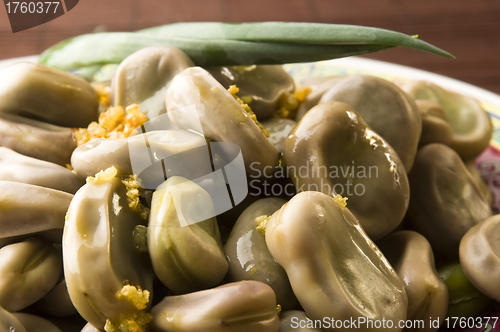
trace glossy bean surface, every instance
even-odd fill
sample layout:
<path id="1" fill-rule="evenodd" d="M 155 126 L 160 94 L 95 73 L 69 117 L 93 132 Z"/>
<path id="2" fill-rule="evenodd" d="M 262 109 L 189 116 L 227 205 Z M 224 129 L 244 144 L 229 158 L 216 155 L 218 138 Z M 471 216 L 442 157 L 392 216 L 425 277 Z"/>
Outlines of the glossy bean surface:
<path id="1" fill-rule="evenodd" d="M 254 280 L 263 282 L 272 287 L 276 294 L 277 300 L 284 310 L 292 309 L 298 304 L 285 271 L 274 259 L 269 252 L 265 240 L 265 226 L 257 222 L 258 218 L 265 218 L 270 216 L 279 209 L 287 201 L 277 198 L 263 198 L 250 205 L 239 217 L 232 229 L 228 239 L 225 244 L 224 249 L 229 261 L 229 269 L 227 278 L 232 281 L 249 280 Z"/>
<path id="2" fill-rule="evenodd" d="M 404 166 L 398 155 L 386 141 L 368 127 L 360 115 L 349 105 L 339 102 L 320 103 L 308 112 L 292 131 L 285 141 L 283 159 L 298 192 L 312 190 L 329 194 L 334 192 L 348 198 L 350 211 L 355 215 L 368 235 L 375 240 L 386 235 L 400 224 L 407 209 L 409 198 L 408 182 Z"/>
<path id="3" fill-rule="evenodd" d="M 345 206 L 345 201 L 338 197 L 334 197 L 317 192 L 302 192 L 295 196 L 269 219 L 266 230 L 266 242 L 273 257 L 286 271 L 295 295 L 310 318 L 321 320 L 325 317 L 334 317 L 338 320 L 342 320 L 361 317 L 398 321 L 407 317 L 408 299 L 402 282 L 387 260 L 363 230 L 354 216 Z M 382 329 L 365 326 L 362 331 L 379 331 Z M 331 326 L 324 331 L 337 331 Z"/>
<path id="4" fill-rule="evenodd" d="M 215 288 L 178 296 L 167 296 L 160 303 L 153 307 L 151 311 L 155 318 L 152 324 L 152 330 L 160 332 L 179 331 L 233 332 L 277 332 L 279 328 L 279 321 L 275 294 L 268 285 L 255 281 L 240 281 Z"/>

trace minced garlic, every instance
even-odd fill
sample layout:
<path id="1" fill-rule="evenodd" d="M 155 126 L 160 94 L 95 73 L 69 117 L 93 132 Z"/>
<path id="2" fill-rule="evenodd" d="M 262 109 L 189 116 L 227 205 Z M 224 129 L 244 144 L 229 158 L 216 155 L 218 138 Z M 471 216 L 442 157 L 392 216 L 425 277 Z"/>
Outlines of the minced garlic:
<path id="1" fill-rule="evenodd" d="M 86 182 L 88 184 L 94 184 L 103 183 L 108 181 L 115 177 L 117 173 L 117 170 L 113 165 L 105 170 L 103 170 L 97 173 L 94 177 L 90 176 L 87 177 Z"/>
<path id="2" fill-rule="evenodd" d="M 264 234 L 265 234 L 266 229 L 268 220 L 270 219 L 270 216 L 264 215 L 260 215 L 262 216 L 258 216 L 255 220 L 257 224 L 257 225 L 256 229 L 260 231 Z"/>
<path id="3" fill-rule="evenodd" d="M 140 194 L 141 182 L 137 175 L 132 175 L 124 179 L 122 179 L 122 183 L 126 186 L 127 190 L 128 205 L 132 211 L 136 212 L 140 215 L 142 219 L 147 220 L 149 215 L 149 209 L 143 205 L 140 201 Z"/>
<path id="4" fill-rule="evenodd" d="M 148 330 L 148 326 L 154 317 L 152 315 L 144 311 L 146 308 L 149 301 L 150 293 L 148 290 L 144 290 L 140 287 L 127 284 L 115 295 L 118 300 L 124 300 L 134 305 L 137 310 L 135 310 L 128 312 L 122 313 L 116 318 L 107 318 L 104 330 L 107 332 L 144 332 Z"/>
<path id="5" fill-rule="evenodd" d="M 140 286 L 126 285 L 115 295 L 118 300 L 125 300 L 133 304 L 138 310 L 142 310 L 146 308 L 148 301 L 149 303 L 150 292 L 147 290 L 143 290 Z"/>
<path id="6" fill-rule="evenodd" d="M 301 86 L 295 90 L 294 95 L 295 99 L 299 102 L 303 102 L 310 93 L 311 93 L 312 89 L 309 87 L 305 86 Z"/>
<path id="7" fill-rule="evenodd" d="M 107 319 L 104 329 L 107 332 L 144 332 L 149 331 L 148 326 L 153 319 L 152 315 L 143 311 L 135 311 L 133 312 L 120 314 L 117 318 L 113 319 Z"/>
<path id="8" fill-rule="evenodd" d="M 93 87 L 97 94 L 97 99 L 100 105 L 101 105 L 107 108 L 110 104 L 110 93 L 111 89 L 110 86 L 106 85 L 98 84 L 100 85 L 94 85 Z"/>
<path id="9" fill-rule="evenodd" d="M 279 118 L 295 119 L 296 113 L 300 103 L 304 101 L 309 93 L 313 90 L 308 87 L 303 86 L 298 88 L 292 93 L 285 93 L 279 98 L 278 105 L 278 109 L 275 116 Z"/>
<path id="10" fill-rule="evenodd" d="M 239 87 L 238 89 L 236 85 L 231 85 L 228 89 L 228 91 L 238 102 L 243 108 L 247 114 L 254 122 L 264 134 L 266 137 L 270 137 L 270 132 L 265 128 L 262 125 L 258 120 L 255 114 L 251 109 L 251 107 L 235 94 L 239 92 Z"/>
<path id="11" fill-rule="evenodd" d="M 334 201 L 338 204 L 343 207 L 346 207 L 348 198 L 346 197 L 342 197 L 341 195 L 335 194 L 333 197 Z"/>
<path id="12" fill-rule="evenodd" d="M 149 120 L 147 116 L 139 110 L 139 106 L 137 104 L 133 104 L 124 109 L 122 106 L 110 107 L 104 112 L 100 114 L 98 122 L 93 122 L 86 128 L 75 129 L 74 134 L 78 146 L 83 144 L 89 141 L 93 138 L 118 138 L 129 137 L 134 130 Z"/>

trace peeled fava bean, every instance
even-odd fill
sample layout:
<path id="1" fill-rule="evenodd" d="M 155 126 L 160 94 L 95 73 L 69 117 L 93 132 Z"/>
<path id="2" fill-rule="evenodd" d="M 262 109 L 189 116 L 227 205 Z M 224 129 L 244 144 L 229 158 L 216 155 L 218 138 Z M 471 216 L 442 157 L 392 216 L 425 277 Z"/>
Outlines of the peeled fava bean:
<path id="1" fill-rule="evenodd" d="M 184 172 L 195 178 L 207 174 L 203 167 L 205 155 L 209 158 L 205 137 L 185 130 L 162 130 L 160 131 L 153 131 L 125 138 L 111 139 L 96 138 L 76 148 L 71 157 L 71 165 L 77 173 L 83 176 L 91 176 L 112 166 L 116 168 L 118 176 L 125 176 L 137 173 L 137 168 L 143 168 L 147 163 L 161 165 L 162 159 L 169 171 L 168 177 L 172 174 L 178 175 Z M 148 169 L 150 177 L 155 177 L 157 168 Z M 161 169 L 160 179 L 164 178 L 163 169 Z M 145 177 L 142 182 L 149 183 Z M 154 189 L 160 184 L 156 185 L 148 189 Z M 174 156 L 167 160 L 163 160 L 170 156 Z M 201 152 L 205 148 L 205 154 Z M 169 164 L 169 160 L 174 161 Z"/>
<path id="2" fill-rule="evenodd" d="M 499 241 L 500 235 L 500 215 L 495 215 L 478 224 L 473 227 L 465 234 L 460 243 L 460 263 L 466 276 L 482 293 L 495 300 L 500 302 L 500 290 L 498 286 L 498 281 L 500 277 L 500 245 Z"/>
<path id="3" fill-rule="evenodd" d="M 314 328 L 314 322 L 307 316 L 305 312 L 296 310 L 290 310 L 288 311 L 283 311 L 280 315 L 280 328 L 278 332 L 322 332 L 322 330 L 318 328 Z"/>
<path id="4" fill-rule="evenodd" d="M 295 87 L 293 78 L 285 71 L 281 65 L 254 65 L 250 66 L 211 67 L 207 68 L 211 75 L 227 89 L 232 85 L 236 85 L 239 89 L 239 97 L 246 101 L 259 120 L 262 120 L 271 117 L 279 107 L 279 100 L 289 94 L 293 94 Z"/>
<path id="5" fill-rule="evenodd" d="M 408 300 L 403 283 L 383 255 L 366 234 L 354 216 L 345 206 L 345 200 L 338 196 L 334 197 L 317 192 L 303 192 L 296 195 L 268 220 L 266 230 L 266 242 L 270 252 L 274 258 L 286 271 L 294 293 L 308 316 L 314 320 L 322 320 L 333 316 L 336 320 L 364 317 L 376 320 L 392 320 L 396 327 L 399 320 L 404 320 L 407 314 Z M 363 331 L 384 331 L 384 329 L 367 326 L 363 326 Z M 334 327 L 323 326 L 325 331 L 337 331 Z M 399 330 L 386 328 L 387 331 Z"/>
<path id="6" fill-rule="evenodd" d="M 197 184 L 184 178 L 175 176 L 170 178 L 154 192 L 152 201 L 147 240 L 149 252 L 155 273 L 165 286 L 177 294 L 190 292 L 215 286 L 221 282 L 227 272 L 228 264 L 223 249 L 212 200 L 209 194 Z"/>
<path id="7" fill-rule="evenodd" d="M 87 323 L 80 332 L 99 332 L 101 331 L 91 325 L 90 323 Z"/>
<path id="8" fill-rule="evenodd" d="M 414 229 L 426 237 L 435 251 L 446 257 L 457 257 L 460 240 L 471 227 L 491 216 L 492 213 L 487 199 L 482 193 L 468 171 L 458 154 L 449 147 L 436 143 L 424 146 L 418 152 L 414 167 L 409 175 L 411 194 L 411 198 L 407 216 Z"/>
<path id="9" fill-rule="evenodd" d="M 76 142 L 74 138 L 72 129 L 57 126 L 26 118 L 14 115 L 6 114 L 0 114 L 0 146 L 9 148 L 21 154 L 38 159 L 43 160 L 65 166 L 70 163 L 71 154 L 76 147 Z"/>
<path id="10" fill-rule="evenodd" d="M 334 193 L 348 197 L 350 210 L 356 217 L 368 235 L 375 240 L 383 237 L 396 228 L 404 217 L 409 202 L 409 192 L 407 176 L 403 164 L 394 150 L 386 141 L 368 127 L 360 115 L 349 105 L 339 102 L 320 103 L 308 112 L 292 131 L 285 141 L 283 156 L 285 164 L 298 192 L 311 190 L 320 191 L 326 194 Z"/>
<path id="11" fill-rule="evenodd" d="M 462 270 L 460 263 L 457 262 L 445 265 L 439 268 L 438 273 L 447 286 L 449 293 L 449 304 L 447 313 L 447 317 L 463 317 L 467 318 L 476 316 L 492 302 L 492 300 L 478 290 L 469 280 Z"/>
<path id="12" fill-rule="evenodd" d="M 57 229 L 61 230 L 64 226 L 65 215 L 68 207 L 74 195 L 68 193 L 52 189 L 29 184 L 7 181 L 0 181 L 0 237 L 10 237 Z"/>
<path id="13" fill-rule="evenodd" d="M 415 103 L 406 93 L 393 83 L 378 77 L 365 75 L 352 75 L 343 79 L 323 94 L 319 102 L 336 101 L 343 102 L 351 106 L 358 112 L 369 127 L 391 145 L 399 156 L 404 165 L 407 172 L 411 169 L 417 150 L 421 129 L 421 118 Z"/>
<path id="14" fill-rule="evenodd" d="M 227 278 L 232 281 L 249 280 L 254 280 L 263 282 L 272 287 L 276 294 L 277 300 L 284 310 L 294 308 L 298 304 L 285 271 L 274 259 L 269 252 L 265 240 L 265 223 L 269 217 L 283 205 L 286 201 L 279 198 L 263 198 L 250 205 L 240 216 L 233 227 L 228 239 L 224 247 L 229 263 L 229 269 Z"/>
<path id="15" fill-rule="evenodd" d="M 20 62 L 7 67 L 0 71 L 0 113 L 5 113 L 19 115 L 66 127 L 87 127 L 88 124 L 97 119 L 98 103 L 96 92 L 88 82 L 71 74 L 42 65 L 25 62 Z"/>
<path id="16" fill-rule="evenodd" d="M 408 314 L 407 319 L 414 320 L 422 320 L 425 325 L 417 330 L 422 331 L 436 331 L 439 327 L 434 327 L 430 326 L 430 320 L 442 322 L 446 315 L 448 304 L 448 289 L 436 271 L 434 263 L 434 258 L 431 247 L 426 238 L 414 231 L 401 231 L 390 234 L 377 244 L 403 282 L 408 298 Z"/>
<path id="17" fill-rule="evenodd" d="M 416 100 L 416 104 L 419 110 L 422 120 L 422 131 L 419 142 L 419 147 L 432 143 L 439 143 L 450 146 L 453 140 L 453 130 L 448 122 L 445 110 L 437 102 L 429 100 Z"/>
<path id="18" fill-rule="evenodd" d="M 5 180 L 35 185 L 62 191 L 73 194 L 83 185 L 83 181 L 67 168 L 48 162 L 25 156 L 5 147 L 0 147 L 0 180 Z"/>
<path id="19" fill-rule="evenodd" d="M 435 84 L 423 81 L 417 81 L 406 87 L 406 91 L 416 100 L 429 100 L 437 102 L 445 110 L 448 121 L 453 131 L 453 139 L 450 146 L 464 159 L 474 158 L 486 149 L 492 136 L 493 129 L 490 118 L 478 101 L 469 97 L 446 90 Z"/>
<path id="20" fill-rule="evenodd" d="M 20 321 L 11 313 L 6 310 L 0 306 L 0 332 L 27 332 L 26 330 Z"/>
<path id="21" fill-rule="evenodd" d="M 216 142 L 228 142 L 236 144 L 241 150 L 247 174 L 251 176 L 260 176 L 265 168 L 274 167 L 278 161 L 278 151 L 265 135 L 259 126 L 232 95 L 204 69 L 197 67 L 193 67 L 185 70 L 174 78 L 167 91 L 166 100 L 167 110 L 170 120 L 181 129 L 188 129 L 199 131 L 199 123 L 204 136 Z M 194 108 L 200 120 L 184 116 L 183 110 Z"/>
<path id="22" fill-rule="evenodd" d="M 147 257 L 144 253 L 136 251 L 133 239 L 133 231 L 136 226 L 145 223 L 138 215 L 130 209 L 125 186 L 110 171 L 97 176 L 81 188 L 76 194 L 69 207 L 63 235 L 64 269 L 65 278 L 71 301 L 82 317 L 94 326 L 102 330 L 105 325 L 113 327 L 121 323 L 133 322 L 140 327 L 148 323 L 148 315 L 143 310 L 148 308 L 153 276 Z"/>
<path id="23" fill-rule="evenodd" d="M 154 319 L 152 323 L 152 330 L 156 332 L 183 331 L 228 332 L 277 332 L 279 328 L 279 320 L 275 294 L 269 286 L 263 283 L 255 281 L 241 281 L 224 285 L 213 289 L 205 290 L 184 295 L 166 297 L 151 309 Z"/>
<path id="24" fill-rule="evenodd" d="M 20 242 L 8 245 L 0 249 L 0 306 L 11 312 L 23 309 L 36 302 L 50 291 L 57 283 L 62 271 L 62 261 L 60 255 L 50 242 L 44 241 L 35 237 L 30 237 Z"/>
<path id="25" fill-rule="evenodd" d="M 144 48 L 132 54 L 122 61 L 117 70 L 112 80 L 111 91 L 114 106 L 121 106 L 125 107 L 134 104 L 139 104 L 140 109 L 145 111 L 147 116 L 151 119 L 166 112 L 165 103 L 165 94 L 169 84 L 173 77 L 185 69 L 194 65 L 190 58 L 178 48 L 163 46 L 153 46 Z"/>
<path id="26" fill-rule="evenodd" d="M 48 320 L 44 318 L 35 315 L 24 313 L 13 313 L 13 316 L 17 318 L 23 325 L 27 332 L 63 332 L 58 327 Z M 18 332 L 16 330 L 12 332 Z"/>

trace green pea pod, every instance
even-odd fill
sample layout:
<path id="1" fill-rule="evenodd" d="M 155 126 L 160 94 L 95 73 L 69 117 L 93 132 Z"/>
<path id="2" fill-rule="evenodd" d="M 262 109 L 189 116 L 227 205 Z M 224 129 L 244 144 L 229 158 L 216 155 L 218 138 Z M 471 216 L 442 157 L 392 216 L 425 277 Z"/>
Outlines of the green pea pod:
<path id="1" fill-rule="evenodd" d="M 129 208 L 125 187 L 117 177 L 97 177 L 94 183 L 90 182 L 83 186 L 76 194 L 69 207 L 63 236 L 64 272 L 70 297 L 75 307 L 81 315 L 94 326 L 102 330 L 106 324 L 116 325 L 120 322 L 135 321 L 141 326 L 141 322 L 147 322 L 143 309 L 147 308 L 149 299 L 146 290 L 151 291 L 153 277 L 144 254 L 136 251 L 133 239 L 133 230 L 141 221 L 140 217 Z"/>

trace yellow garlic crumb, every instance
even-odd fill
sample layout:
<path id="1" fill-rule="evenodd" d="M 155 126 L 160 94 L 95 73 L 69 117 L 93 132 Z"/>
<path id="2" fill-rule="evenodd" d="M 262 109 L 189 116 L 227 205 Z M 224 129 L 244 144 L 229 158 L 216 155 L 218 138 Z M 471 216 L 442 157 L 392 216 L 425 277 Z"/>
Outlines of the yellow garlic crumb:
<path id="1" fill-rule="evenodd" d="M 128 285 L 123 286 L 121 290 L 115 295 L 118 300 L 125 300 L 133 304 L 138 310 L 142 310 L 146 308 L 147 304 L 149 301 L 150 293 L 148 290 L 144 290 L 139 286 L 135 286 L 127 284 Z"/>
<path id="2" fill-rule="evenodd" d="M 135 311 L 133 312 L 120 314 L 117 318 L 111 319 L 107 319 L 104 329 L 107 332 L 144 332 L 149 331 L 148 326 L 153 319 L 152 315 L 143 311 Z"/>
<path id="3" fill-rule="evenodd" d="M 123 286 L 121 290 L 116 295 L 117 300 L 124 300 L 132 304 L 138 310 L 122 313 L 117 318 L 107 318 L 104 330 L 107 332 L 144 332 L 148 331 L 148 326 L 154 317 L 152 315 L 144 311 L 146 308 L 149 301 L 150 293 L 148 290 L 144 290 L 140 287 L 127 284 Z"/>
<path id="4" fill-rule="evenodd" d="M 97 94 L 97 99 L 100 105 L 102 105 L 106 107 L 109 107 L 110 101 L 110 94 L 111 90 L 110 86 L 106 85 L 100 85 L 102 84 L 98 85 L 94 85 L 93 87 Z"/>
<path id="5" fill-rule="evenodd" d="M 258 120 L 255 114 L 251 109 L 251 107 L 235 94 L 239 92 L 239 87 L 238 89 L 236 85 L 231 85 L 228 89 L 228 91 L 238 102 L 243 108 L 247 114 L 254 122 L 264 134 L 266 137 L 270 137 L 270 132 L 265 128 L 262 125 Z"/>
<path id="6" fill-rule="evenodd" d="M 137 175 L 132 175 L 124 179 L 122 179 L 122 183 L 126 186 L 127 190 L 128 205 L 131 210 L 139 214 L 142 219 L 147 220 L 149 215 L 149 209 L 143 205 L 140 201 L 140 194 L 141 182 Z"/>
<path id="7" fill-rule="evenodd" d="M 88 184 L 94 184 L 103 183 L 108 181 L 115 177 L 117 173 L 117 170 L 113 165 L 105 170 L 98 172 L 94 177 L 90 176 L 87 177 L 86 182 Z"/>
<path id="8" fill-rule="evenodd" d="M 348 198 L 346 197 L 342 197 L 341 195 L 335 194 L 333 197 L 334 201 L 342 207 L 346 207 Z"/>
<path id="9" fill-rule="evenodd" d="M 277 304 L 277 314 L 279 315 L 281 313 L 282 309 L 281 305 L 279 304 Z"/>
<path id="10" fill-rule="evenodd" d="M 305 86 L 301 86 L 295 90 L 294 95 L 295 99 L 300 102 L 303 102 L 310 93 L 311 93 L 312 89 L 309 87 Z"/>
<path id="11" fill-rule="evenodd" d="M 228 89 L 228 91 L 231 95 L 236 96 L 236 93 L 240 92 L 239 91 L 239 87 L 238 89 L 236 85 L 231 85 Z"/>
<path id="12" fill-rule="evenodd" d="M 255 220 L 257 224 L 257 225 L 256 229 L 265 234 L 266 229 L 268 220 L 270 219 L 270 216 L 264 215 L 260 215 L 262 216 L 258 216 Z"/>
<path id="13" fill-rule="evenodd" d="M 301 102 L 303 102 L 311 91 L 310 87 L 299 87 L 292 93 L 285 93 L 279 98 L 278 103 L 278 109 L 274 117 L 280 118 L 295 119 L 296 113 Z"/>
<path id="14" fill-rule="evenodd" d="M 149 120 L 147 116 L 139 110 L 139 106 L 137 104 L 133 104 L 124 109 L 122 106 L 110 107 L 104 112 L 100 114 L 98 122 L 91 122 L 87 128 L 74 129 L 74 136 L 78 146 L 87 142 L 94 138 L 120 138 L 129 137 L 134 130 Z"/>

